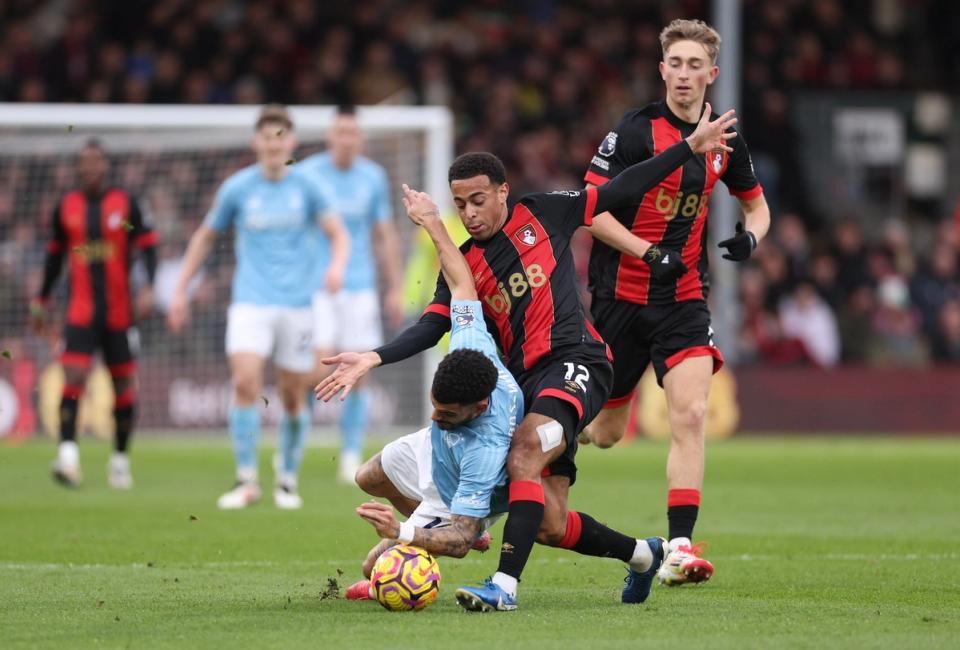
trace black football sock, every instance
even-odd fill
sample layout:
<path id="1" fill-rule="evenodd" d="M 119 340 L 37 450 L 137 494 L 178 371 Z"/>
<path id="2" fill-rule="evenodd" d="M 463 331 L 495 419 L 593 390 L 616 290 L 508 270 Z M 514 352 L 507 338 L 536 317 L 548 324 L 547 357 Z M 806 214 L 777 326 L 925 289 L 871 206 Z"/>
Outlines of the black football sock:
<path id="1" fill-rule="evenodd" d="M 134 404 L 125 406 L 116 407 L 113 412 L 115 421 L 115 432 L 114 447 L 116 452 L 121 453 L 126 453 L 132 433 L 134 420 Z"/>
<path id="2" fill-rule="evenodd" d="M 668 491 L 668 508 L 667 513 L 669 529 L 669 539 L 684 538 L 691 539 L 698 515 L 700 500 L 700 491 L 695 489 L 673 489 Z"/>
<path id="3" fill-rule="evenodd" d="M 509 488 L 509 506 L 508 517 L 504 527 L 498 572 L 519 579 L 533 547 L 544 513 L 544 500 L 542 484 L 532 481 L 513 481 Z"/>
<path id="4" fill-rule="evenodd" d="M 60 407 L 60 442 L 76 441 L 76 423 L 79 399 L 82 391 L 78 387 L 65 386 Z"/>

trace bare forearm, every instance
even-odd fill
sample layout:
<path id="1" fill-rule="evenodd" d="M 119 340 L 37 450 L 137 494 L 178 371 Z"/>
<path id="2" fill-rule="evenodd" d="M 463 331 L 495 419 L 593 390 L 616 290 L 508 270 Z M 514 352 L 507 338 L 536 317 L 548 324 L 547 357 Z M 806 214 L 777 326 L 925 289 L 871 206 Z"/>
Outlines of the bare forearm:
<path id="1" fill-rule="evenodd" d="M 771 222 L 771 215 L 769 206 L 762 194 L 757 198 L 741 202 L 741 206 L 745 216 L 744 228 L 753 233 L 758 242 L 762 240 L 768 232 Z"/>
<path id="2" fill-rule="evenodd" d="M 456 299 L 476 300 L 476 291 L 471 272 L 465 259 L 460 251 L 453 242 L 443 224 L 438 218 L 423 225 L 438 252 L 442 272 L 450 288 L 452 296 Z"/>
<path id="3" fill-rule="evenodd" d="M 592 224 L 588 229 L 592 236 L 617 250 L 641 259 L 650 247 L 652 243 L 633 234 L 624 226 L 609 212 L 604 212 L 594 217 Z"/>
<path id="4" fill-rule="evenodd" d="M 205 226 L 201 226 L 190 238 L 183 260 L 175 291 L 180 292 L 185 291 L 190 282 L 211 251 L 216 235 L 215 231 Z"/>
<path id="5" fill-rule="evenodd" d="M 331 248 L 331 267 L 343 271 L 346 267 L 350 251 L 350 246 L 349 235 L 339 218 L 330 217 L 324 220 L 324 230 L 330 242 Z"/>

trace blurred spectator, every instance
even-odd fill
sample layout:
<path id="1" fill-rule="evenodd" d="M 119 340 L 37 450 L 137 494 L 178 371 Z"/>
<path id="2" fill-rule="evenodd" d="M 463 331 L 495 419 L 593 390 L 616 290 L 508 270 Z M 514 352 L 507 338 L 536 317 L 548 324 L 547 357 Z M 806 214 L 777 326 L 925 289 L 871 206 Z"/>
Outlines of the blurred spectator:
<path id="1" fill-rule="evenodd" d="M 809 281 L 804 280 L 798 283 L 792 293 L 782 301 L 779 310 L 779 315 L 785 337 L 796 338 L 802 342 L 812 360 L 818 365 L 828 367 L 835 365 L 840 360 L 840 340 L 835 316 L 827 303 L 820 297 L 815 288 Z"/>

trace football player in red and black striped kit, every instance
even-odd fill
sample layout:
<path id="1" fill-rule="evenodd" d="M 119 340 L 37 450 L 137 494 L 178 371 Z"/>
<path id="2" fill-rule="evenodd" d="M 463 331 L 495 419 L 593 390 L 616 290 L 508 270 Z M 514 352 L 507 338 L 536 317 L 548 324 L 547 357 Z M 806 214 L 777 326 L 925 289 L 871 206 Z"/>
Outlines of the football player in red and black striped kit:
<path id="1" fill-rule="evenodd" d="M 672 585 L 708 580 L 714 569 L 690 540 L 699 509 L 704 470 L 704 419 L 711 376 L 724 363 L 720 351 L 713 345 L 710 312 L 705 301 L 708 290 L 706 243 L 708 202 L 718 180 L 739 200 L 746 222 L 737 226 L 735 236 L 720 242 L 726 260 L 745 261 L 769 228 L 770 212 L 754 172 L 746 144 L 740 137 L 731 141 L 732 150 L 692 157 L 644 195 L 641 202 L 611 211 L 618 221 L 651 245 L 656 257 L 676 263 L 673 272 L 656 276 L 646 264 L 595 240 L 588 265 L 594 324 L 614 352 L 614 383 L 609 402 L 580 439 L 608 448 L 621 439 L 626 429 L 630 402 L 639 379 L 650 362 L 666 394 L 672 437 L 667 464 L 670 553 L 657 575 L 662 583 Z M 704 93 L 720 72 L 716 64 L 720 40 L 718 33 L 702 21 L 674 20 L 660 35 L 664 58 L 659 67 L 667 89 L 666 99 L 639 110 L 630 110 L 602 142 L 584 178 L 589 185 L 601 186 L 626 168 L 663 152 L 692 132 L 704 111 Z"/>
<path id="2" fill-rule="evenodd" d="M 640 241 L 607 214 L 595 220 L 595 214 L 633 203 L 696 152 L 730 149 L 723 142 L 734 135 L 723 131 L 735 121 L 731 111 L 712 123 L 704 116 L 696 132 L 661 155 L 630 168 L 602 188 L 525 195 L 511 212 L 506 208 L 509 189 L 503 164 L 489 152 L 460 155 L 449 170 L 450 186 L 459 215 L 471 237 L 460 249 L 471 268 L 488 325 L 523 391 L 527 413 L 515 431 L 507 463 L 509 507 L 498 571 L 484 587 L 458 589 L 457 599 L 467 610 L 515 610 L 516 585 L 535 541 L 594 556 L 619 558 L 630 566 L 630 574 L 623 602 L 641 602 L 647 598 L 654 574 L 664 555 L 661 539 L 639 540 L 612 530 L 587 515 L 567 510 L 567 491 L 576 478 L 576 435 L 596 416 L 608 398 L 613 374 L 605 343 L 587 322 L 579 297 L 569 240 L 580 226 L 590 227 L 594 235 L 632 254 L 641 255 Z M 396 362 L 435 345 L 450 325 L 450 292 L 441 274 L 434 299 L 418 322 L 387 345 L 363 354 L 345 353 L 324 361 L 340 366 L 316 388 L 318 398 L 327 399 L 341 390 L 348 391 L 358 378 L 377 365 Z M 437 210 L 430 197 L 417 192 L 418 202 Z"/>
<path id="3" fill-rule="evenodd" d="M 61 362 L 66 374 L 60 410 L 60 441 L 57 458 L 51 468 L 54 478 L 64 485 L 78 487 L 81 477 L 76 432 L 77 408 L 91 367 L 94 352 L 99 348 L 112 378 L 114 388 L 115 448 L 108 465 L 108 483 L 115 489 L 129 489 L 132 485 L 127 449 L 133 426 L 136 397 L 135 375 L 136 333 L 134 326 L 135 317 L 147 314 L 153 306 L 152 284 L 156 269 L 156 251 L 157 236 L 145 219 L 136 199 L 124 189 L 108 185 L 109 161 L 99 141 L 91 140 L 80 151 L 77 168 L 82 187 L 66 194 L 54 209 L 41 291 L 31 304 L 31 319 L 35 332 L 43 331 L 51 294 L 66 258 L 69 266 L 70 286 Z M 131 292 L 130 268 L 135 249 L 143 256 L 149 283 L 137 294 L 135 303 Z"/>

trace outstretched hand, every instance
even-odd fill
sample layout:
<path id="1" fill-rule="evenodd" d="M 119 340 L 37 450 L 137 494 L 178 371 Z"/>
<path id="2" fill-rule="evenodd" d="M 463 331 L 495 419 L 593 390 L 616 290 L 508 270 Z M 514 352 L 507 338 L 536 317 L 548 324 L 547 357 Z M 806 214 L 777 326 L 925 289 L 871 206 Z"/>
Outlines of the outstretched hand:
<path id="1" fill-rule="evenodd" d="M 403 194 L 403 204 L 411 221 L 418 226 L 423 226 L 432 221 L 439 220 L 439 208 L 429 194 L 411 189 L 405 182 L 402 186 Z"/>
<path id="2" fill-rule="evenodd" d="M 738 122 L 734 109 L 729 110 L 715 120 L 710 122 L 711 110 L 711 105 L 706 102 L 703 114 L 695 130 L 686 140 L 694 153 L 701 154 L 719 150 L 731 152 L 732 148 L 725 143 L 736 136 L 736 132 L 726 131 Z"/>
<path id="3" fill-rule="evenodd" d="M 342 391 L 340 401 L 344 401 L 354 385 L 371 369 L 379 364 L 379 356 L 374 352 L 359 353 L 353 352 L 345 352 L 332 357 L 325 358 L 320 361 L 325 365 L 337 365 L 336 369 L 316 386 L 314 390 L 316 399 L 326 402 Z"/>

